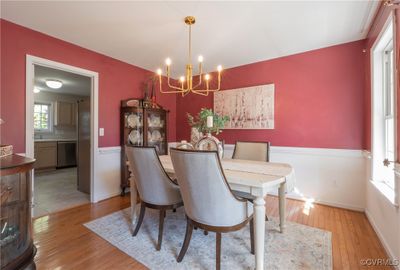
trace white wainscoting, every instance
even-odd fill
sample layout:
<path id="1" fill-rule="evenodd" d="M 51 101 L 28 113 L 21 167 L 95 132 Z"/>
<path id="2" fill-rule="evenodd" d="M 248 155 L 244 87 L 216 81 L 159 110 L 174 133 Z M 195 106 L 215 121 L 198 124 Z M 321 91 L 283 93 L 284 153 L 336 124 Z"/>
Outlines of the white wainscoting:
<path id="1" fill-rule="evenodd" d="M 108 198 L 113 197 L 121 193 L 120 184 L 120 163 L 121 147 L 103 147 L 98 149 L 97 163 L 97 172 L 94 181 L 96 181 L 95 188 L 95 196 L 94 201 L 97 202 Z"/>
<path id="2" fill-rule="evenodd" d="M 362 150 L 321 149 L 317 148 L 285 147 L 276 147 L 271 147 L 271 161 L 289 163 L 294 167 L 296 175 L 296 192 L 288 193 L 288 197 L 304 200 L 314 200 L 319 203 L 361 211 L 365 210 L 365 161 Z M 99 148 L 98 163 L 98 172 L 96 176 L 96 201 L 102 200 L 120 194 L 120 147 L 106 147 L 104 148 Z M 225 145 L 225 157 L 231 157 L 233 152 L 234 145 Z M 177 143 L 169 143 L 169 147 L 175 147 Z"/>
<path id="3" fill-rule="evenodd" d="M 296 187 L 295 192 L 288 193 L 288 197 L 307 201 L 308 200 L 328 205 L 360 211 L 364 211 L 365 207 L 365 161 L 362 150 L 331 149 L 292 147 L 285 147 L 271 146 L 271 161 L 287 163 L 291 164 L 294 168 L 296 176 Z M 234 145 L 225 145 L 224 157 L 231 157 L 234 149 Z"/>
<path id="4" fill-rule="evenodd" d="M 371 170 L 372 158 L 370 153 L 366 157 L 366 205 L 365 212 L 368 219 L 373 227 L 386 251 L 389 256 L 393 259 L 400 259 L 400 211 L 399 207 L 395 205 L 387 198 L 382 193 L 371 180 Z M 400 181 L 398 171 L 396 174 L 396 181 Z M 399 264 L 395 269 L 400 269 Z M 398 170 L 398 163 L 396 167 Z"/>

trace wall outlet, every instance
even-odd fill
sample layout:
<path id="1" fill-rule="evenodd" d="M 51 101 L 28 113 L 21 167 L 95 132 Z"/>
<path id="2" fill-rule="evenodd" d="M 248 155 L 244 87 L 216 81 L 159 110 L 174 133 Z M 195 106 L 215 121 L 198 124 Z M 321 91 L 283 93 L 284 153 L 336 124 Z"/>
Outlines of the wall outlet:
<path id="1" fill-rule="evenodd" d="M 99 128 L 99 136 L 104 136 L 104 128 Z"/>

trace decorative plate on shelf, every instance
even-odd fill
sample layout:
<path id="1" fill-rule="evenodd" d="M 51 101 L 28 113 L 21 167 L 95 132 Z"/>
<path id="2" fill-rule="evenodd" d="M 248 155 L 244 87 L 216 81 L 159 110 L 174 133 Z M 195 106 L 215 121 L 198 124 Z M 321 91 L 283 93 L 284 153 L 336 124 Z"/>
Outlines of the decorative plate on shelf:
<path id="1" fill-rule="evenodd" d="M 139 131 L 137 130 L 132 130 L 129 134 L 128 138 L 129 138 L 130 143 L 135 145 L 140 143 L 141 141 L 141 136 Z"/>
<path id="2" fill-rule="evenodd" d="M 160 116 L 156 116 L 152 115 L 148 118 L 149 127 L 162 127 L 161 122 Z"/>
<path id="3" fill-rule="evenodd" d="M 140 121 L 138 115 L 134 114 L 130 114 L 127 118 L 127 123 L 129 127 L 134 128 L 140 126 Z"/>
<path id="4" fill-rule="evenodd" d="M 151 135 L 152 141 L 161 141 L 162 139 L 161 133 L 157 130 L 154 130 L 152 133 L 152 137 Z"/>

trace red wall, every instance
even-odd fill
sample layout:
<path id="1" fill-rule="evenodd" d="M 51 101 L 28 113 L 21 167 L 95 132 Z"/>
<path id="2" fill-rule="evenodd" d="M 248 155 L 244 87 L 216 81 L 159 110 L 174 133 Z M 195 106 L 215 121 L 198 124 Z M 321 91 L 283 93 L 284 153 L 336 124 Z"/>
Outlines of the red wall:
<path id="1" fill-rule="evenodd" d="M 94 71 L 99 73 L 99 127 L 105 127 L 105 137 L 99 137 L 99 146 L 103 147 L 120 145 L 119 137 L 120 131 L 119 108 L 121 99 L 137 97 L 142 97 L 140 85 L 149 75 L 149 71 L 137 67 L 49 36 L 12 23 L 4 20 L 0 20 L 1 34 L 1 118 L 7 122 L 1 126 L 1 143 L 14 145 L 15 152 L 25 152 L 25 82 L 26 54 L 40 57 L 70 65 Z M 176 97 L 172 95 L 158 95 L 158 102 L 171 111 L 169 115 L 169 141 L 176 141 Z"/>
<path id="2" fill-rule="evenodd" d="M 276 146 L 313 147 L 351 149 L 363 149 L 365 144 L 363 128 L 364 124 L 365 54 L 362 52 L 365 46 L 365 40 L 353 42 L 275 59 L 224 70 L 223 76 L 222 89 L 231 89 L 271 83 L 275 83 L 275 130 L 224 130 L 220 137 L 227 143 L 233 143 L 237 140 L 267 140 Z M 213 96 L 205 97 L 191 94 L 183 98 L 178 96 L 177 105 L 177 123 L 181 123 L 177 128 L 177 140 L 190 139 L 190 131 L 186 119 L 186 112 L 196 113 L 203 107 L 213 108 Z"/>

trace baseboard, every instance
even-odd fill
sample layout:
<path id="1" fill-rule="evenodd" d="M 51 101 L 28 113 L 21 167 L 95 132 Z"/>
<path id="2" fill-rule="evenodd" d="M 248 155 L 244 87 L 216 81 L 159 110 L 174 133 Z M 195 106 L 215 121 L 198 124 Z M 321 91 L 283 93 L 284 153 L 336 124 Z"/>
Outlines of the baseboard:
<path id="1" fill-rule="evenodd" d="M 315 199 L 315 200 L 311 201 L 314 203 L 328 206 L 350 210 L 360 212 L 364 212 L 365 210 L 365 208 L 363 207 L 359 207 L 351 205 L 341 203 L 337 202 L 328 201 Z M 297 194 L 293 193 L 288 193 L 287 195 L 286 193 L 286 198 L 291 199 L 307 202 L 309 201 L 309 199 Z M 268 195 L 278 196 L 277 192 L 269 192 Z"/>
<path id="2" fill-rule="evenodd" d="M 110 199 L 114 197 L 121 196 L 121 192 L 115 192 L 113 193 L 109 193 L 111 194 L 104 195 L 99 198 L 96 198 L 96 201 L 92 202 L 94 203 L 98 203 L 102 201 Z"/>
<path id="3" fill-rule="evenodd" d="M 369 209 L 365 209 L 365 213 L 369 222 L 373 228 L 376 233 L 386 252 L 390 259 L 394 260 L 398 259 L 397 260 L 400 258 L 396 258 L 396 257 L 389 246 L 386 241 L 375 222 L 368 210 Z M 400 265 L 396 265 L 398 266 L 394 266 L 395 269 L 400 270 Z"/>

